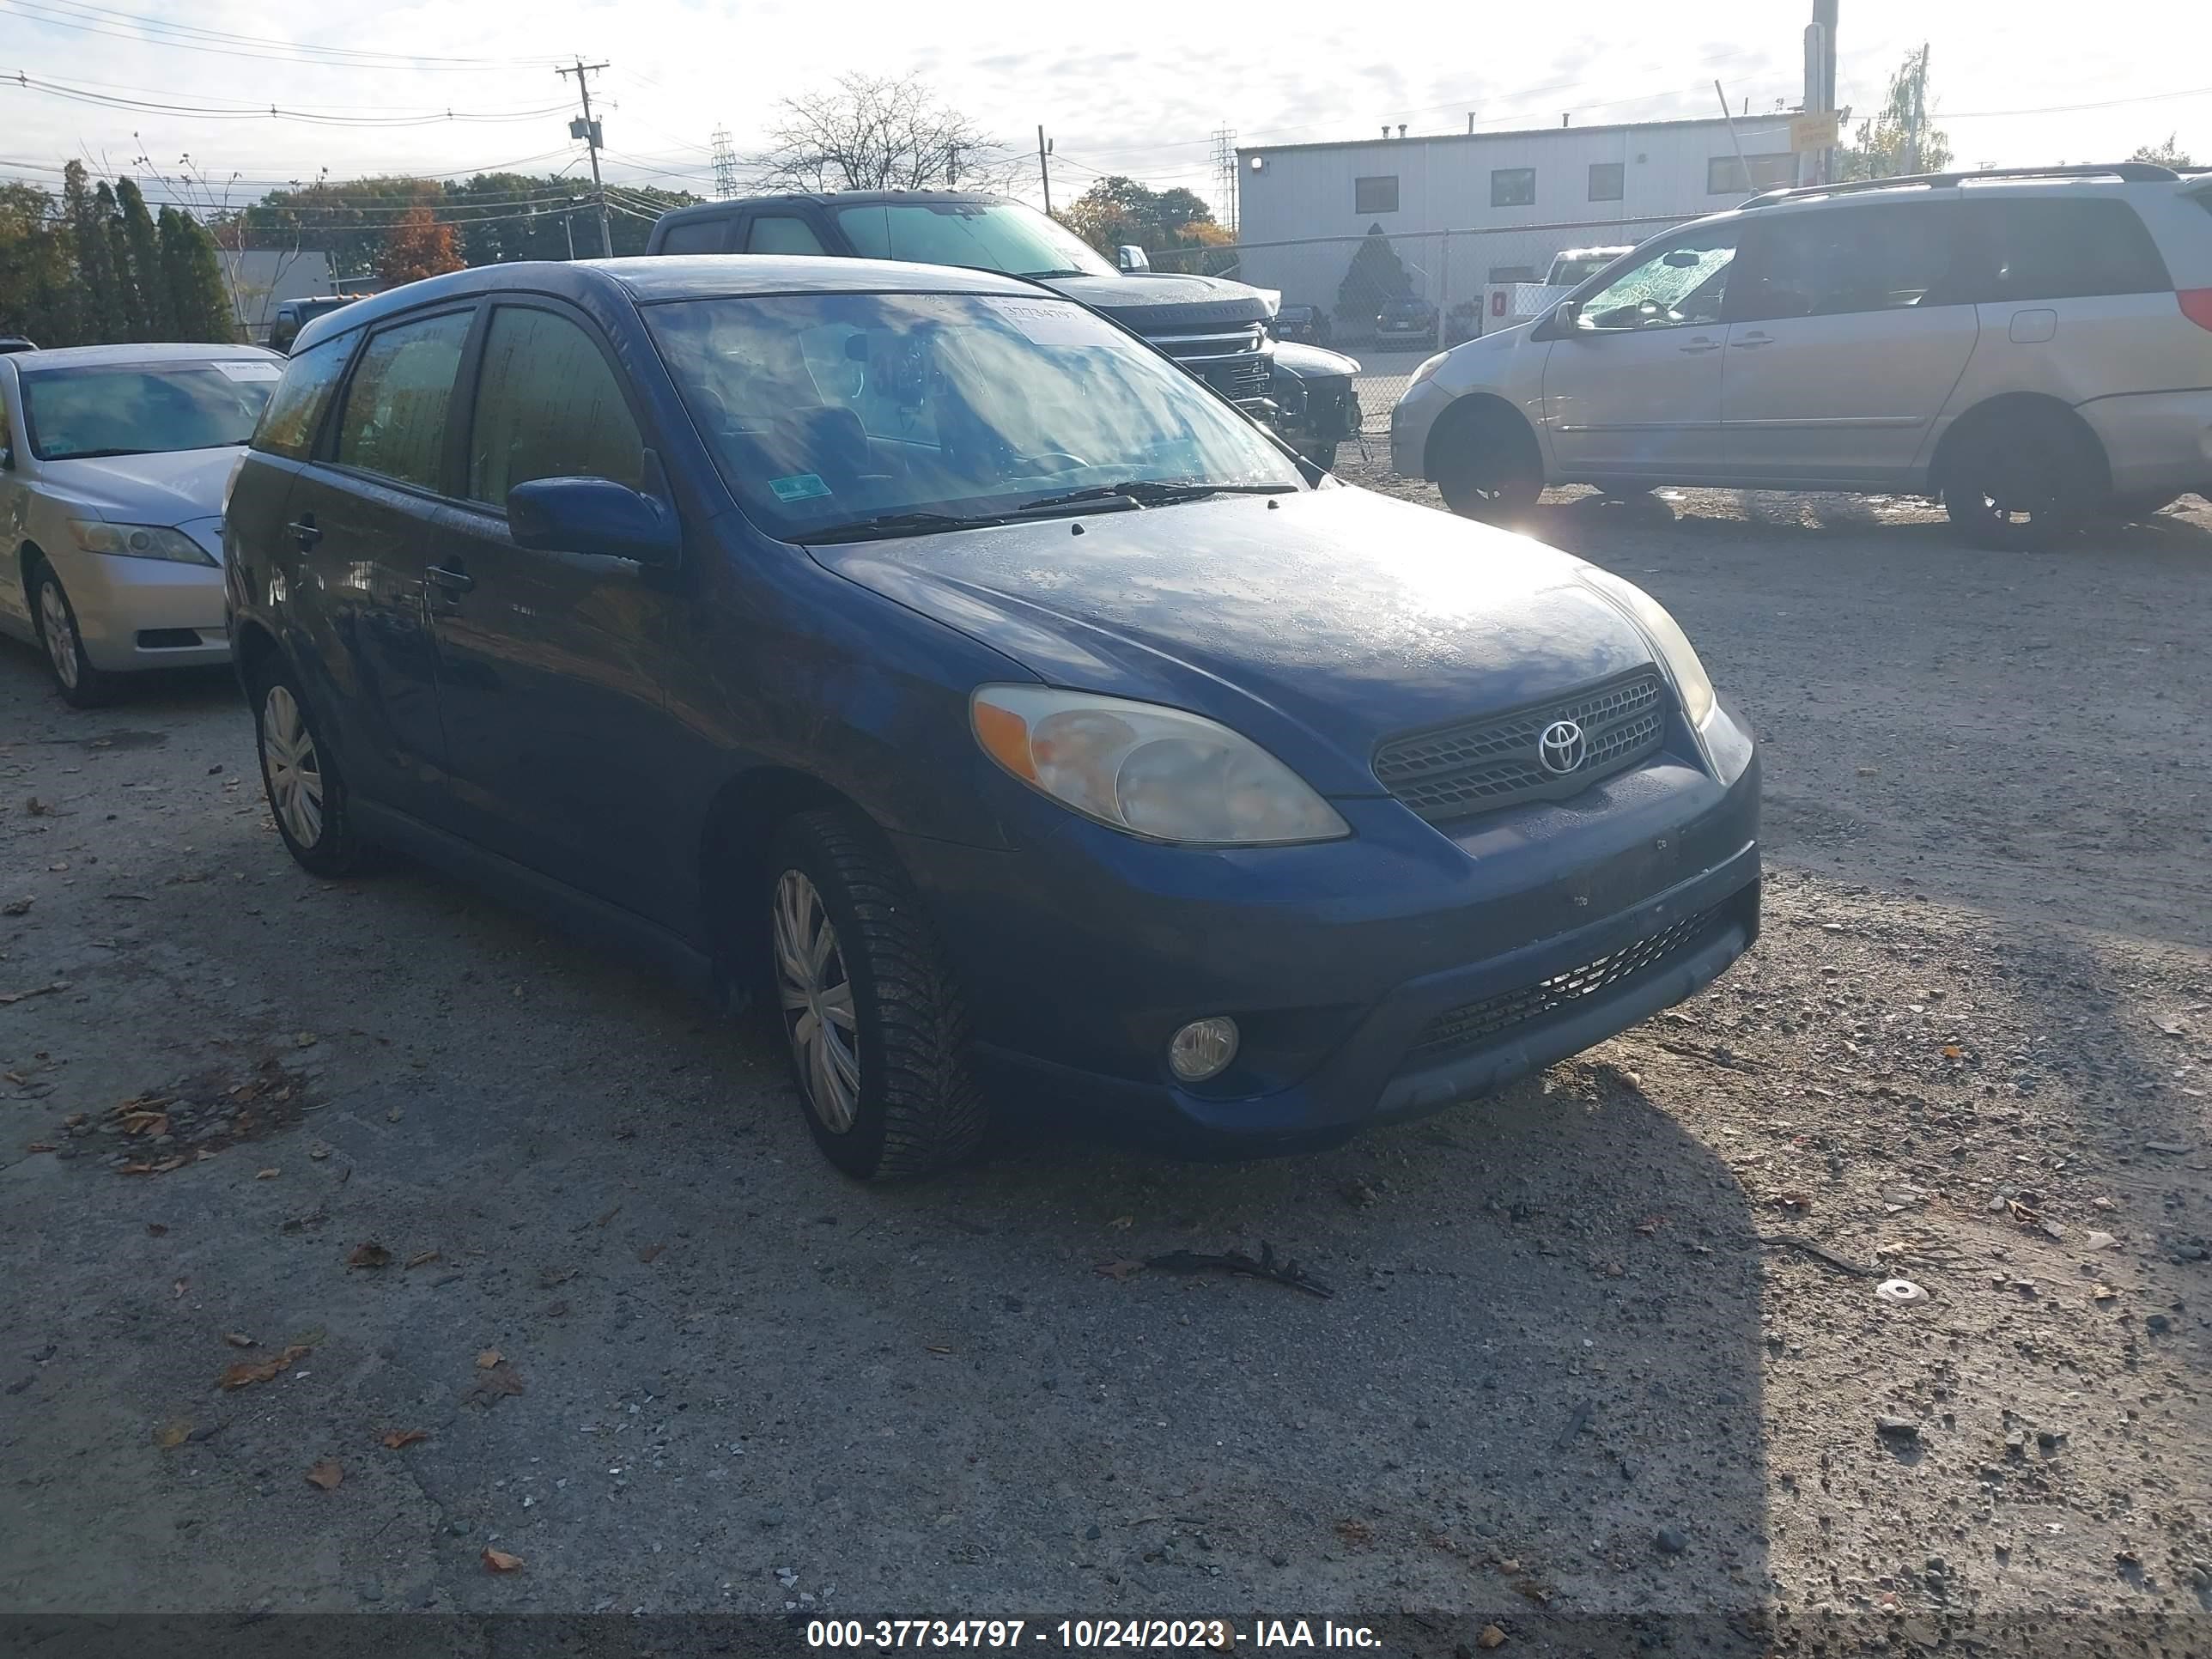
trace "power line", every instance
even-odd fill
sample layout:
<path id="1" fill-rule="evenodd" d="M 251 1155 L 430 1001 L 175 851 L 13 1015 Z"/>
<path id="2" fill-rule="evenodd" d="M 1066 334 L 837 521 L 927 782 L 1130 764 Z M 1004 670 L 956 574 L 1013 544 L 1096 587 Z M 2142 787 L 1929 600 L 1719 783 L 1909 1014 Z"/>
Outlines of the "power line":
<path id="1" fill-rule="evenodd" d="M 478 72 L 539 64 L 544 58 L 465 58 L 328 46 L 217 31 L 65 0 L 8 0 L 0 9 L 46 26 L 233 58 L 410 71 Z"/>
<path id="2" fill-rule="evenodd" d="M 282 119 L 322 125 L 368 128 L 423 126 L 458 123 L 495 124 L 539 119 L 562 112 L 563 105 L 502 112 L 445 111 L 409 115 L 341 115 L 303 110 L 286 110 L 273 105 L 264 107 L 195 106 L 124 97 L 84 87 L 34 78 L 20 70 L 12 76 L 0 76 L 0 84 L 80 103 L 190 119 Z"/>

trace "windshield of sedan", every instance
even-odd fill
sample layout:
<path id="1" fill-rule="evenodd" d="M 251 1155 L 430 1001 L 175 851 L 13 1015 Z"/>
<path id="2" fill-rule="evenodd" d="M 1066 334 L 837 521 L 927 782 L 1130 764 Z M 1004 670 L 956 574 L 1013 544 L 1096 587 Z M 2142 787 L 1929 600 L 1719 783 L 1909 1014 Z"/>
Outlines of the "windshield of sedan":
<path id="1" fill-rule="evenodd" d="M 275 362 L 255 358 L 198 362 L 80 366 L 22 373 L 21 388 L 31 451 L 40 460 L 54 461 L 212 448 L 246 443 L 282 371 Z"/>
<path id="2" fill-rule="evenodd" d="M 838 222 L 859 257 L 958 266 L 1035 278 L 1060 276 L 1119 276 L 1117 270 L 1082 240 L 1050 218 L 1023 204 L 1008 202 L 915 202 L 845 207 L 837 210 Z"/>
<path id="3" fill-rule="evenodd" d="M 959 527 L 1044 507 L 1057 497 L 1126 484 L 1157 499 L 1169 485 L 1269 491 L 1304 488 L 1293 463 L 1243 416 L 1146 346 L 1079 305 L 1058 298 L 923 293 L 791 295 L 666 302 L 644 308 L 653 335 L 727 483 L 756 523 L 782 539 Z"/>

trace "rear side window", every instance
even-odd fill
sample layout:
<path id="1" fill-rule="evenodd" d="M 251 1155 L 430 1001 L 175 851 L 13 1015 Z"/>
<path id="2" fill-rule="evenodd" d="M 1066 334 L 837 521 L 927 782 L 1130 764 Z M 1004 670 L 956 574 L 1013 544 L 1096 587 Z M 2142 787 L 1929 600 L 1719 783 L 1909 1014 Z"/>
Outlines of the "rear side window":
<path id="1" fill-rule="evenodd" d="M 812 228 L 803 219 L 793 216 L 761 216 L 752 219 L 744 251 L 758 254 L 821 255 L 825 250 Z"/>
<path id="2" fill-rule="evenodd" d="M 576 323 L 549 311 L 509 305 L 495 310 L 486 337 L 471 441 L 468 495 L 472 500 L 502 507 L 511 487 L 531 480 L 554 477 L 596 477 L 639 488 L 643 478 L 641 437 L 613 374 L 593 338 Z"/>
<path id="3" fill-rule="evenodd" d="M 1820 209 L 1758 221 L 1750 228 L 1733 316 L 1748 321 L 1852 313 L 1960 303 L 1968 292 L 1957 275 L 1960 221 L 1956 209 L 1943 204 L 1911 204 L 1839 210 Z"/>
<path id="4" fill-rule="evenodd" d="M 666 255 L 718 253 L 724 250 L 731 221 L 726 217 L 709 217 L 672 224 L 664 234 L 659 252 Z"/>
<path id="5" fill-rule="evenodd" d="M 307 459 L 331 390 L 341 374 L 355 339 L 349 336 L 328 340 L 287 362 L 282 378 L 265 408 L 252 443 L 255 450 L 298 459 Z"/>
<path id="6" fill-rule="evenodd" d="M 345 392 L 334 459 L 341 465 L 426 489 L 439 488 L 448 411 L 456 372 L 474 313 L 464 311 L 403 323 L 370 336 Z"/>
<path id="7" fill-rule="evenodd" d="M 2037 198 L 1972 204 L 1984 264 L 1983 297 L 1994 301 L 2023 301 L 2151 293 L 2172 289 L 2172 283 L 2151 236 L 2131 206 L 2112 197 Z"/>

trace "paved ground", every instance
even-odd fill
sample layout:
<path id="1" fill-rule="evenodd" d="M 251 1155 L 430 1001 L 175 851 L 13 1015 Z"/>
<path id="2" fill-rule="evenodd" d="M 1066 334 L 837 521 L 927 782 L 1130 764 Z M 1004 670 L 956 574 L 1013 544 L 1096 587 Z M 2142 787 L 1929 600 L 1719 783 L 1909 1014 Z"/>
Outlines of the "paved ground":
<path id="1" fill-rule="evenodd" d="M 1761 1651 L 1832 1609 L 1873 1641 L 2081 1625 L 2083 1653 L 2212 1649 L 2212 1417 L 2206 1387 L 2212 1014 L 2212 512 L 2179 513 L 2046 558 L 1978 554 L 1902 505 L 1704 495 L 1637 507 L 1552 500 L 1533 528 L 1647 585 L 1674 607 L 1766 740 L 1773 876 L 1759 951 L 1706 997 L 1504 1096 L 1308 1159 L 1203 1166 L 1034 1139 L 920 1190 L 859 1190 L 816 1158 L 770 1046 L 716 1025 L 668 990 L 416 871 L 324 884 L 290 866 L 260 805 L 246 717 L 221 679 L 167 684 L 98 716 L 62 708 L 28 651 L 0 648 L 0 1611 L 355 1608 L 1155 1613 L 1474 1610 L 1522 1651 L 1591 1648 L 1561 1613 L 1735 1613 L 1680 1652 Z M 1332 1286 L 1328 1300 L 1254 1280 L 1098 1272 L 1174 1248 L 1257 1249 L 1264 1241 Z M 1869 1270 L 1917 1283 L 1927 1300 L 1884 1302 Z"/>

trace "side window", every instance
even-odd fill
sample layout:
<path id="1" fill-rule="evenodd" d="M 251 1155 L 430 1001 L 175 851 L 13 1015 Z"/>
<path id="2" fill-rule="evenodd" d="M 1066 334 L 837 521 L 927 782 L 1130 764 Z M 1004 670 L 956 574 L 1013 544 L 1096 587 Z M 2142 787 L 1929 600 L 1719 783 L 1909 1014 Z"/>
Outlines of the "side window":
<path id="1" fill-rule="evenodd" d="M 471 438 L 467 495 L 476 501 L 501 507 L 513 486 L 534 479 L 552 477 L 597 477 L 638 488 L 642 483 L 642 441 L 613 373 L 592 337 L 579 325 L 552 312 L 504 304 L 494 311 L 486 337 Z"/>
<path id="2" fill-rule="evenodd" d="M 2023 301 L 2160 292 L 2173 287 L 2162 259 L 2135 210 L 2124 201 L 2111 198 L 2079 197 L 2071 198 L 2037 198 L 1971 204 L 1984 268 L 1977 296 L 1995 301 Z"/>
<path id="3" fill-rule="evenodd" d="M 427 489 L 440 488 L 447 416 L 456 371 L 474 313 L 464 310 L 391 326 L 369 337 L 346 389 L 334 455 L 336 463 Z"/>
<path id="4" fill-rule="evenodd" d="M 707 217 L 672 225 L 662 239 L 659 252 L 665 255 L 715 253 L 723 252 L 732 222 L 728 217 Z"/>
<path id="5" fill-rule="evenodd" d="M 349 335 L 324 342 L 285 362 L 282 378 L 265 406 L 251 445 L 258 451 L 299 459 L 307 459 L 332 387 L 336 383 L 357 339 Z"/>
<path id="6" fill-rule="evenodd" d="M 1607 331 L 1714 324 L 1720 320 L 1736 249 L 1737 227 L 1731 225 L 1684 234 L 1654 247 L 1583 301 L 1578 326 L 1586 330 Z"/>
<path id="7" fill-rule="evenodd" d="M 1531 205 L 1535 200 L 1535 170 L 1532 168 L 1493 169 L 1491 174 L 1491 204 L 1494 207 Z"/>
<path id="8" fill-rule="evenodd" d="M 1959 215 L 1947 204 L 1916 204 L 1834 210 L 1817 210 L 1756 222 L 1751 226 L 1732 316 L 1747 321 L 1851 313 L 1957 303 L 1966 291 L 1956 275 Z"/>
<path id="9" fill-rule="evenodd" d="M 826 252 L 815 232 L 804 219 L 792 216 L 757 216 L 750 222 L 744 252 L 758 254 L 820 255 Z"/>

